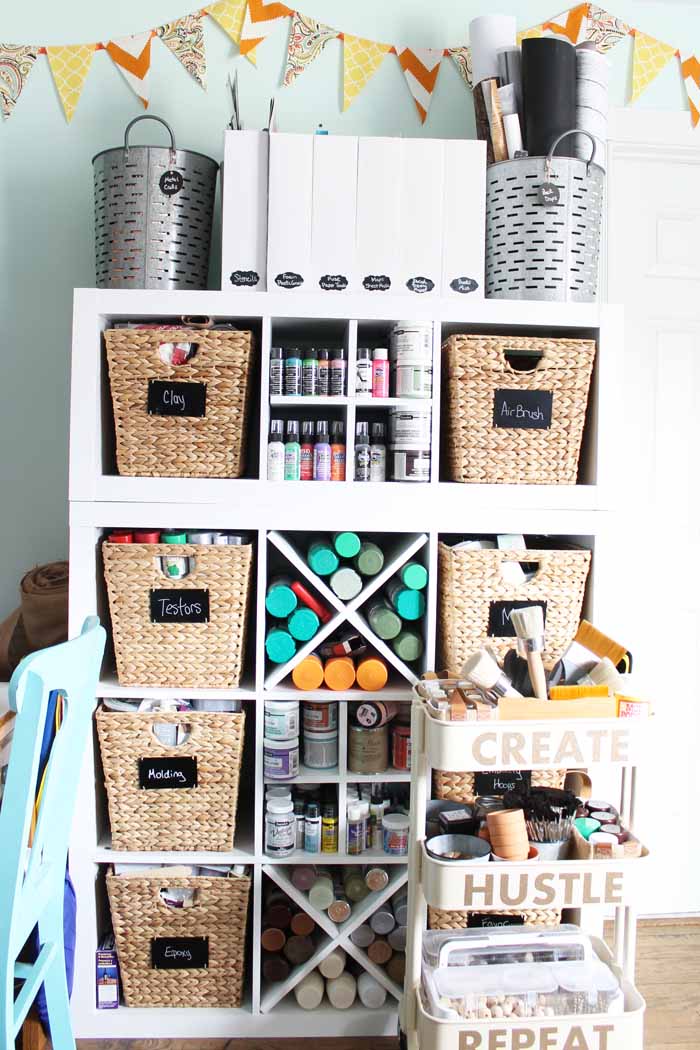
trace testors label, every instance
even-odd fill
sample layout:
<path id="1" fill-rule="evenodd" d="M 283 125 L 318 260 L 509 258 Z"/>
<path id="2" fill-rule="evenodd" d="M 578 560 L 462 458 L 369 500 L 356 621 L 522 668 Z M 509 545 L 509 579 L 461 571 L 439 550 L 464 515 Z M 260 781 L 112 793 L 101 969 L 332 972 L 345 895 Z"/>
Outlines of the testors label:
<path id="1" fill-rule="evenodd" d="M 209 957 L 209 937 L 196 937 L 170 938 L 164 937 L 151 939 L 151 965 L 153 969 L 208 969 Z"/>
<path id="2" fill-rule="evenodd" d="M 493 423 L 494 428 L 531 429 L 547 429 L 551 426 L 553 397 L 552 391 L 499 389 L 494 392 Z"/>
<path id="3" fill-rule="evenodd" d="M 202 589 L 155 589 L 150 591 L 150 606 L 151 622 L 164 624 L 171 623 L 207 623 L 209 619 L 209 591 Z"/>
<path id="4" fill-rule="evenodd" d="M 161 757 L 139 758 L 139 786 L 146 790 L 179 789 L 198 787 L 197 757 L 184 756 L 167 758 Z"/>
<path id="5" fill-rule="evenodd" d="M 516 637 L 515 629 L 511 621 L 511 615 L 513 611 L 539 604 L 543 611 L 543 617 L 546 625 L 546 617 L 547 605 L 546 601 L 512 600 L 514 601 L 492 601 L 489 606 L 488 633 L 489 637 Z"/>
<path id="6" fill-rule="evenodd" d="M 206 396 L 207 386 L 203 383 L 195 383 L 175 382 L 150 379 L 148 386 L 147 411 L 152 415 L 192 417 L 204 417 L 206 413 Z"/>

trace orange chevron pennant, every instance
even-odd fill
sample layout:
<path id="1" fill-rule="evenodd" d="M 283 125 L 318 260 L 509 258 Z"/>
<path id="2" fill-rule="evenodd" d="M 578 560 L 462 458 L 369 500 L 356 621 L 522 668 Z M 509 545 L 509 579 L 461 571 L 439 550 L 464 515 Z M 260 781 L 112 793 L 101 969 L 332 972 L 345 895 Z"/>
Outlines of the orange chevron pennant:
<path id="1" fill-rule="evenodd" d="M 444 54 L 444 50 L 426 49 L 415 49 L 405 48 L 400 51 L 396 48 L 398 58 L 416 106 L 421 122 L 425 122 L 440 68 L 440 64 Z"/>
<path id="2" fill-rule="evenodd" d="M 550 20 L 543 23 L 541 27 L 545 35 L 563 36 L 575 45 L 585 39 L 587 31 L 587 19 L 590 3 L 582 3 Z"/>
<path id="3" fill-rule="evenodd" d="M 140 34 L 109 41 L 105 48 L 114 63 L 121 71 L 126 81 L 143 104 L 144 108 L 148 108 L 149 96 L 149 78 L 151 63 L 151 42 L 153 33 L 149 31 Z"/>
<path id="4" fill-rule="evenodd" d="M 694 55 L 682 56 L 681 57 L 681 71 L 685 86 L 688 99 L 693 127 L 697 126 L 700 119 L 700 61 Z"/>
<path id="5" fill-rule="evenodd" d="M 270 2 L 263 0 L 249 0 L 245 14 L 239 46 L 241 54 L 247 56 L 251 62 L 255 63 L 255 50 L 259 44 L 267 38 L 274 29 L 279 19 L 293 16 L 294 12 L 284 4 L 276 1 Z"/>

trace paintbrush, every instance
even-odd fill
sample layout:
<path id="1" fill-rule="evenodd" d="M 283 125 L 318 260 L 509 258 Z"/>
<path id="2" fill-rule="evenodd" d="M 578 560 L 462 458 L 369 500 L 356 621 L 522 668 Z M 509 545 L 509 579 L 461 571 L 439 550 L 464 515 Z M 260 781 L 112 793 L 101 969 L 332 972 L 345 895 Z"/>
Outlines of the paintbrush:
<path id="1" fill-rule="evenodd" d="M 518 649 L 527 660 L 529 673 L 535 696 L 541 700 L 548 700 L 546 680 L 542 657 L 545 639 L 543 610 L 539 604 L 518 609 L 511 612 L 511 622 L 515 630 L 518 640 Z"/>
<path id="2" fill-rule="evenodd" d="M 579 678 L 577 680 L 575 684 L 580 685 L 606 686 L 611 694 L 622 687 L 622 677 L 613 662 L 609 657 L 605 656 L 602 660 Z"/>
<path id="3" fill-rule="evenodd" d="M 558 681 L 567 684 L 576 684 L 582 675 L 587 674 L 606 657 L 619 669 L 628 674 L 632 668 L 632 656 L 624 646 L 605 635 L 586 620 L 582 620 L 575 637 L 564 653 L 555 670 L 558 674 Z"/>
<path id="4" fill-rule="evenodd" d="M 502 670 L 498 663 L 486 649 L 482 649 L 469 657 L 462 669 L 462 675 L 477 687 L 484 694 L 493 701 L 502 696 L 518 697 L 522 695 L 516 690 L 508 677 Z"/>

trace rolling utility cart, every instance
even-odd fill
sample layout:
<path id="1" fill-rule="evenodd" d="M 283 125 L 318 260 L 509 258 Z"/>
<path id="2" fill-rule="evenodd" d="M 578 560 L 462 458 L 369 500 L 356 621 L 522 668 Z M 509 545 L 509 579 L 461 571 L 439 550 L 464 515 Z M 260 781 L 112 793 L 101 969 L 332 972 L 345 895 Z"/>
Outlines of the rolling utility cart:
<path id="1" fill-rule="evenodd" d="M 409 869 L 409 913 L 405 993 L 400 1012 L 401 1032 L 409 1050 L 642 1050 L 645 1002 L 633 984 L 636 934 L 635 894 L 647 850 L 638 859 L 488 863 L 433 859 L 425 849 L 426 812 L 433 768 L 449 772 L 485 772 L 526 767 L 536 770 L 596 765 L 618 767 L 621 773 L 620 816 L 626 828 L 633 825 L 637 765 L 642 756 L 648 728 L 647 720 L 637 719 L 442 722 L 432 718 L 424 701 L 416 698 L 412 714 L 412 788 Z M 479 926 L 486 917 L 485 939 L 489 937 L 488 916 L 493 916 L 493 927 L 504 914 L 535 909 L 578 909 L 593 905 L 614 909 L 615 935 L 612 953 L 601 939 L 593 938 L 594 951 L 620 978 L 625 1010 L 601 1013 L 582 1012 L 563 1015 L 450 1020 L 431 1016 L 421 989 L 422 956 L 428 908 L 473 913 Z"/>

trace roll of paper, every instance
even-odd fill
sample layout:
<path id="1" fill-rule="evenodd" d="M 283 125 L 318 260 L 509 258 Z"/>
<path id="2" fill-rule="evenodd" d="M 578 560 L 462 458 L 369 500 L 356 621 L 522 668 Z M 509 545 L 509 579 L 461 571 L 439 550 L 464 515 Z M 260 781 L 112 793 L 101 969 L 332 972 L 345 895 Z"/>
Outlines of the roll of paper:
<path id="1" fill-rule="evenodd" d="M 490 14 L 471 19 L 469 31 L 472 60 L 472 83 L 477 86 L 482 80 L 499 77 L 498 52 L 507 49 L 516 49 L 516 24 L 515 17 L 510 15 Z"/>
<path id="2" fill-rule="evenodd" d="M 576 50 L 567 40 L 543 37 L 523 40 L 522 47 L 523 102 L 525 114 L 525 144 L 530 156 L 546 156 L 556 139 L 563 133 L 574 129 L 576 117 Z M 562 140 L 556 151 L 558 156 L 574 156 L 574 136 Z"/>
<path id="3" fill-rule="evenodd" d="M 502 50 L 498 52 L 498 60 L 499 80 L 502 85 L 511 85 L 515 94 L 516 104 L 516 109 L 521 118 L 521 124 L 523 117 L 522 92 L 522 69 L 520 48 L 516 47 Z"/>
<path id="4" fill-rule="evenodd" d="M 477 139 L 487 142 L 487 165 L 493 164 L 494 160 L 493 143 L 492 145 L 487 98 L 490 102 L 490 92 L 491 80 L 486 80 L 475 86 L 471 96 L 474 104 Z"/>
<path id="5" fill-rule="evenodd" d="M 514 159 L 516 151 L 522 150 L 523 146 L 520 119 L 517 113 L 503 115 L 503 122 L 508 154 L 509 159 Z M 503 563 L 503 568 L 510 564 L 516 564 L 518 563 Z"/>

